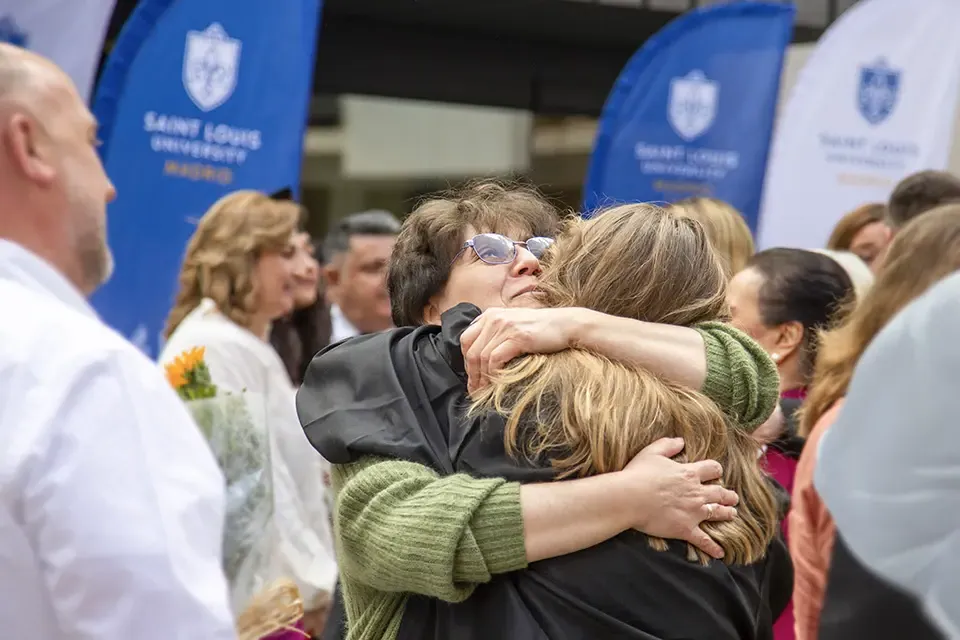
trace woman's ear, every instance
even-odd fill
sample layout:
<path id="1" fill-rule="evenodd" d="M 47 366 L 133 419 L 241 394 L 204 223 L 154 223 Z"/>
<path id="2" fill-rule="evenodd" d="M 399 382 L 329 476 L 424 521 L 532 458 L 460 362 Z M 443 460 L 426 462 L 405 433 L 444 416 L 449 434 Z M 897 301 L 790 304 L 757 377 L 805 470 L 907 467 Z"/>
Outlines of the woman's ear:
<path id="1" fill-rule="evenodd" d="M 804 327 L 800 322 L 792 321 L 778 325 L 776 344 L 774 352 L 779 354 L 779 360 L 785 360 L 792 354 L 801 348 L 804 337 Z"/>
<path id="2" fill-rule="evenodd" d="M 433 300 L 431 300 L 424 309 L 423 314 L 423 320 L 425 324 L 436 325 L 441 325 L 441 312 L 437 303 Z"/>

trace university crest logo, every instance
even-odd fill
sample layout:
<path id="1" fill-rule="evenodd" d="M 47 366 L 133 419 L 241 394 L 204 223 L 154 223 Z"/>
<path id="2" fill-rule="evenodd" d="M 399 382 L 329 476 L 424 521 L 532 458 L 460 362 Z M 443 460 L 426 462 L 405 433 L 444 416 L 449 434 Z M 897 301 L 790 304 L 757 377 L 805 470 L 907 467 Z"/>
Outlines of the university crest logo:
<path id="1" fill-rule="evenodd" d="M 685 76 L 672 79 L 670 85 L 668 112 L 669 123 L 679 137 L 689 142 L 706 132 L 714 122 L 717 110 L 719 87 L 719 83 L 707 79 L 701 70 L 693 70 Z"/>
<path id="2" fill-rule="evenodd" d="M 892 68 L 881 58 L 871 65 L 860 66 L 858 89 L 858 107 L 861 115 L 869 124 L 876 125 L 887 119 L 893 111 L 896 105 L 900 87 L 901 71 Z"/>
<path id="3" fill-rule="evenodd" d="M 203 111 L 210 111 L 224 104 L 233 93 L 236 87 L 240 55 L 242 44 L 240 40 L 229 37 L 219 23 L 213 23 L 204 31 L 191 31 L 187 32 L 183 68 L 183 84 L 188 95 L 197 107 Z"/>

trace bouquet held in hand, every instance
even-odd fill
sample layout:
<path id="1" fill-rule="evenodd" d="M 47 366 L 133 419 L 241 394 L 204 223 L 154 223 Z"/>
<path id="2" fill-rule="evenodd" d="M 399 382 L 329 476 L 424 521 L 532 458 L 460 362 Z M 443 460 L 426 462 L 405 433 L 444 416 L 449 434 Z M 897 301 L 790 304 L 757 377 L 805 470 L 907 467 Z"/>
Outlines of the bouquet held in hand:
<path id="1" fill-rule="evenodd" d="M 231 590 L 231 599 L 235 612 L 243 611 L 252 596 L 265 588 L 264 577 L 269 576 L 274 543 L 272 523 L 274 499 L 273 494 L 269 436 L 264 419 L 254 419 L 254 415 L 263 416 L 263 407 L 245 393 L 236 394 L 220 391 L 213 382 L 204 358 L 204 348 L 198 347 L 185 352 L 165 366 L 167 378 L 185 403 L 212 450 L 226 481 L 226 519 L 223 546 L 223 565 Z"/>

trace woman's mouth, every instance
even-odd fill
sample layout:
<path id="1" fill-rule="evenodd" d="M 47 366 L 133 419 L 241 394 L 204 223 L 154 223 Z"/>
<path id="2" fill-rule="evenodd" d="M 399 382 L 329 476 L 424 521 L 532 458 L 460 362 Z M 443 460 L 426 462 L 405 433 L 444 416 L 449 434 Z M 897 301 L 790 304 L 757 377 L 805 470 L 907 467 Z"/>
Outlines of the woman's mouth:
<path id="1" fill-rule="evenodd" d="M 514 294 L 513 298 L 517 298 L 521 296 L 529 294 L 534 293 L 537 289 L 536 285 L 529 285 L 531 286 L 525 287 Z"/>

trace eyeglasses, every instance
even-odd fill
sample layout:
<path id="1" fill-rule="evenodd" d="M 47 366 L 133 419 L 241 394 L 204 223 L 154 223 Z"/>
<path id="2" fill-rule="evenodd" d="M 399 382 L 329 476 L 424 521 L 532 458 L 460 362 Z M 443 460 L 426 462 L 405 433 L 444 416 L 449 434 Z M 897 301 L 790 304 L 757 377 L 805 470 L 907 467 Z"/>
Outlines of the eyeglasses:
<path id="1" fill-rule="evenodd" d="M 473 250 L 481 261 L 487 264 L 496 265 L 508 264 L 513 262 L 517 255 L 517 246 L 523 246 L 539 260 L 554 242 L 553 238 L 539 237 L 533 237 L 525 241 L 515 241 L 500 234 L 484 233 L 475 236 L 465 242 L 452 260 L 451 264 L 455 263 L 468 248 Z"/>

